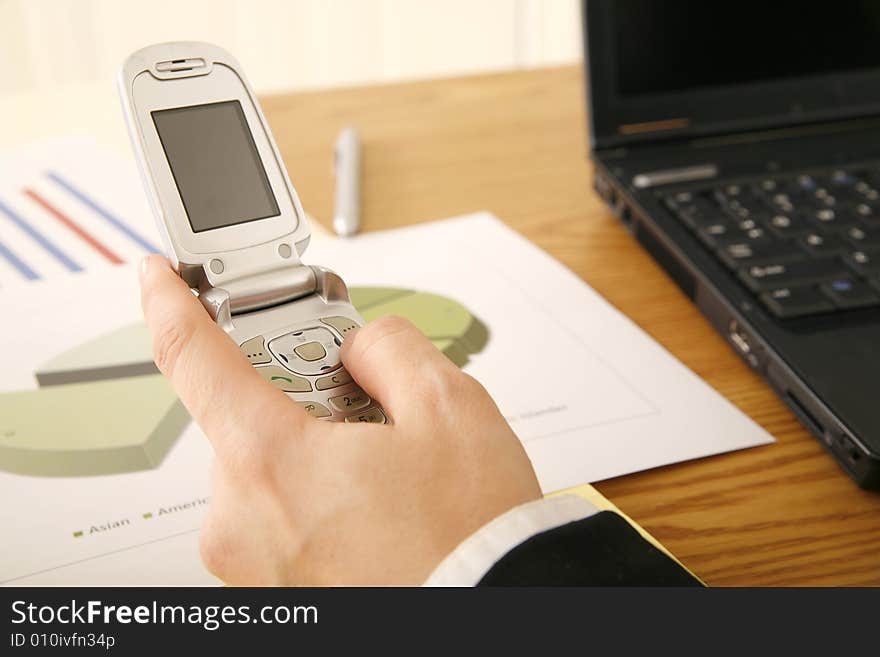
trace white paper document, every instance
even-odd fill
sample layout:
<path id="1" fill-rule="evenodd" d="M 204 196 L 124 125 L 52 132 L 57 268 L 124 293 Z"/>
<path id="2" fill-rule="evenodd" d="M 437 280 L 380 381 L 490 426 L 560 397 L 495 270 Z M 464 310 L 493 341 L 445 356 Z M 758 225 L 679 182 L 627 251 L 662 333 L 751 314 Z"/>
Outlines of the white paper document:
<path id="1" fill-rule="evenodd" d="M 319 241 L 307 254 L 308 261 L 326 263 L 354 285 L 400 286 L 443 294 L 461 303 L 487 327 L 488 339 L 480 352 L 471 355 L 465 369 L 485 385 L 526 447 L 545 493 L 675 462 L 771 442 L 773 438 L 700 379 L 570 271 L 486 212 L 473 215 L 386 232 L 367 234 L 352 240 Z"/>
<path id="2" fill-rule="evenodd" d="M 0 584 L 215 584 L 198 562 L 197 533 L 209 501 L 210 446 L 198 428 L 190 422 L 162 377 L 151 373 L 148 341 L 141 319 L 134 262 L 143 245 L 136 245 L 115 266 L 99 260 L 77 272 L 41 268 L 55 273 L 29 278 L 6 259 L 5 275 L 14 282 L 0 290 L 3 324 L 0 417 L 0 524 L 5 529 Z M 684 460 L 772 442 L 769 435 L 709 387 L 569 271 L 486 212 L 344 240 L 316 237 L 302 260 L 336 269 L 353 289 L 353 299 L 368 319 L 392 311 L 412 318 L 446 354 L 485 385 L 523 443 L 545 492 Z M 74 169 L 66 175 L 96 202 L 133 224 L 144 240 L 158 240 L 143 221 L 144 201 L 130 201 L 95 184 L 97 173 L 77 175 Z M 7 224 L 0 240 L 36 272 L 26 255 L 43 247 L 38 243 L 26 246 Z M 87 224 L 89 205 L 53 195 L 69 216 Z M 114 232 L 134 241 L 110 221 L 89 223 L 91 234 L 109 241 Z M 44 236 L 71 229 L 41 219 Z M 110 166 L 96 154 L 89 166 Z M 138 190 L 136 180 L 117 184 Z M 82 246 L 101 253 L 76 235 Z M 123 253 L 123 239 L 113 245 Z"/>

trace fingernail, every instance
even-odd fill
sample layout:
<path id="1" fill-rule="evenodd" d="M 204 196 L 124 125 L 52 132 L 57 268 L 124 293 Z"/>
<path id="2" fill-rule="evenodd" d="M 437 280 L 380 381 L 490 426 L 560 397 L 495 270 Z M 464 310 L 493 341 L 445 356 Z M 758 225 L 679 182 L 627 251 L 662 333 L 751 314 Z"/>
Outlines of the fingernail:
<path id="1" fill-rule="evenodd" d="M 359 328 L 355 328 L 348 332 L 342 340 L 341 351 L 347 352 L 350 348 L 350 346 L 353 342 L 356 335 L 360 329 Z"/>
<path id="2" fill-rule="evenodd" d="M 140 261 L 138 268 L 138 274 L 141 281 L 145 278 L 149 265 L 150 256 L 144 256 Z"/>

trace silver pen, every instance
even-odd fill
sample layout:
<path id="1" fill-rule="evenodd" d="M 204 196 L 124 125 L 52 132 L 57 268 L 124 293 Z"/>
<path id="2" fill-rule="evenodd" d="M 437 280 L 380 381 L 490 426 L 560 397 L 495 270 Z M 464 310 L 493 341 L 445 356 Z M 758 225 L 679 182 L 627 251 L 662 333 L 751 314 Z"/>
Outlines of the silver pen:
<path id="1" fill-rule="evenodd" d="M 359 230 L 360 222 L 360 168 L 361 150 L 359 133 L 352 127 L 346 127 L 340 133 L 335 144 L 334 161 L 334 167 L 336 179 L 335 204 L 333 227 L 337 234 L 344 237 L 353 235 Z"/>

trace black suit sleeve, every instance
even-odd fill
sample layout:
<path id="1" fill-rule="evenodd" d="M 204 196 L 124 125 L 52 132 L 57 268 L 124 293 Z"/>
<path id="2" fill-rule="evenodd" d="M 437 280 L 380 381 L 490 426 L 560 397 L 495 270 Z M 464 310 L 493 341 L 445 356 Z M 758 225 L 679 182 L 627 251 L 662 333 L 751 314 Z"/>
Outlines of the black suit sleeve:
<path id="1" fill-rule="evenodd" d="M 700 586 L 700 582 L 674 560 L 646 540 L 619 514 L 607 510 L 591 516 L 533 536 L 504 555 L 479 582 L 478 586 Z"/>

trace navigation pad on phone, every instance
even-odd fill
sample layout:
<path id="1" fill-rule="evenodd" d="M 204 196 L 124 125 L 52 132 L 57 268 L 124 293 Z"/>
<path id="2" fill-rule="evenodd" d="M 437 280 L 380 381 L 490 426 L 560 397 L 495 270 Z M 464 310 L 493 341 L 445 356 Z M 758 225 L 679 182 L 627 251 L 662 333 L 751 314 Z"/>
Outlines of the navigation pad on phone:
<path id="1" fill-rule="evenodd" d="M 268 347 L 271 352 L 281 363 L 284 367 L 297 374 L 312 376 L 330 372 L 341 366 L 339 351 L 339 341 L 329 329 L 321 327 L 314 327 L 294 331 L 276 338 L 270 341 Z"/>

